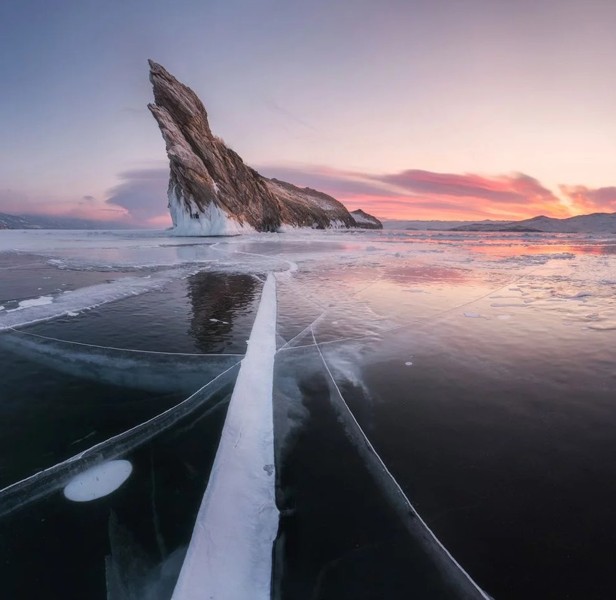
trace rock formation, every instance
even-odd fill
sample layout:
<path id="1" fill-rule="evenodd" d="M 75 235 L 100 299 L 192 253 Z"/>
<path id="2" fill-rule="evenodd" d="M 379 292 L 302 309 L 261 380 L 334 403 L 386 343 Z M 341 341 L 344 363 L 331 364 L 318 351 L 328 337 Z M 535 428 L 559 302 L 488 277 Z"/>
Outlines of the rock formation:
<path id="1" fill-rule="evenodd" d="M 378 220 L 362 211 L 355 217 L 339 202 L 330 196 L 309 188 L 300 188 L 285 182 L 264 177 L 244 163 L 239 155 L 225 145 L 220 138 L 212 134 L 204 106 L 192 90 L 178 81 L 161 66 L 149 60 L 155 103 L 147 105 L 161 129 L 170 163 L 170 178 L 168 192 L 169 207 L 175 232 L 180 235 L 222 235 L 250 232 L 280 231 L 286 227 L 339 228 L 367 227 L 383 228 Z"/>
<path id="2" fill-rule="evenodd" d="M 382 229 L 383 227 L 382 223 L 375 217 L 359 209 L 350 212 L 353 217 L 358 227 L 369 229 Z"/>

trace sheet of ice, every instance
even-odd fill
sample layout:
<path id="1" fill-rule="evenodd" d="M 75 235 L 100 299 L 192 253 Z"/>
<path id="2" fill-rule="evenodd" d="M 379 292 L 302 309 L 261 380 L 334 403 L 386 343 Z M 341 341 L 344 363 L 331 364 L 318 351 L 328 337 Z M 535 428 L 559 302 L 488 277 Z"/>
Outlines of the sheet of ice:
<path id="1" fill-rule="evenodd" d="M 77 475 L 68 483 L 64 489 L 64 496 L 68 499 L 75 502 L 88 502 L 109 495 L 118 489 L 129 477 L 133 469 L 132 464 L 126 460 L 113 460 L 95 466 L 82 472 Z"/>
<path id="2" fill-rule="evenodd" d="M 271 595 L 272 546 L 278 529 L 278 512 L 275 502 L 275 488 L 272 399 L 274 358 L 276 350 L 276 290 L 274 277 L 270 273 L 266 281 L 245 357 L 240 368 L 208 484 L 197 518 L 189 548 L 173 596 L 173 600 L 269 600 Z"/>
<path id="3" fill-rule="evenodd" d="M 313 333 L 313 340 L 330 382 L 330 398 L 349 437 L 362 456 L 385 495 L 398 511 L 408 532 L 421 546 L 424 552 L 430 555 L 445 579 L 451 581 L 456 592 L 455 597 L 471 600 L 490 600 L 490 598 L 455 559 L 443 545 L 419 514 L 370 441 L 349 407 L 330 368 L 331 367 Z"/>
<path id="4" fill-rule="evenodd" d="M 232 354 L 187 354 L 132 350 L 59 340 L 16 329 L 15 333 L 10 333 L 0 336 L 0 349 L 22 356 L 46 367 L 78 377 L 123 387 L 146 390 L 158 393 L 180 391 L 190 393 L 239 361 L 242 355 Z"/>
<path id="5" fill-rule="evenodd" d="M 0 517 L 39 499 L 58 489 L 62 488 L 76 475 L 104 461 L 108 461 L 123 456 L 191 415 L 214 398 L 232 382 L 239 367 L 237 363 L 206 384 L 185 400 L 143 423 L 93 446 L 59 463 L 12 484 L 0 490 Z"/>

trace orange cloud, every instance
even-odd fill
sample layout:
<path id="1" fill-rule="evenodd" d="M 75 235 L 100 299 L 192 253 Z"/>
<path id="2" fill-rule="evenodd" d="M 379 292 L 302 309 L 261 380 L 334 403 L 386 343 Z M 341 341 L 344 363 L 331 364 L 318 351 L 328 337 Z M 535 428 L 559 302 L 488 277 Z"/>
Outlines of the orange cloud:
<path id="1" fill-rule="evenodd" d="M 595 212 L 616 212 L 616 187 L 612 186 L 592 189 L 581 185 L 572 186 L 560 185 L 560 192 L 569 199 L 574 209 L 582 213 Z"/>

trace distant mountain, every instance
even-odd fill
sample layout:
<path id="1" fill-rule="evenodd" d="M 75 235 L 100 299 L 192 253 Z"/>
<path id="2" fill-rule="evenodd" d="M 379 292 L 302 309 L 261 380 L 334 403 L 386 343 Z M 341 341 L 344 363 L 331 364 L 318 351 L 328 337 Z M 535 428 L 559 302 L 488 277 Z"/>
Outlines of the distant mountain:
<path id="1" fill-rule="evenodd" d="M 489 220 L 481 221 L 462 221 L 458 220 L 454 221 L 432 220 L 388 220 L 383 222 L 383 227 L 386 229 L 421 230 L 450 230 L 454 228 L 474 224 L 485 224 L 488 226 L 495 226 L 506 225 L 510 223 L 509 221 L 493 221 Z"/>
<path id="2" fill-rule="evenodd" d="M 544 215 L 520 221 L 514 221 L 503 224 L 487 223 L 471 223 L 453 228 L 453 230 L 460 231 L 521 231 L 563 233 L 616 233 L 616 213 L 595 213 L 587 215 L 583 215 L 562 219 L 551 218 Z"/>
<path id="3" fill-rule="evenodd" d="M 390 220 L 383 223 L 384 229 L 425 230 L 493 232 L 540 232 L 563 233 L 616 233 L 616 213 L 595 213 L 587 215 L 583 215 L 562 219 L 553 218 L 541 215 L 530 219 L 518 221 L 428 221 Z"/>
<path id="4" fill-rule="evenodd" d="M 504 222 L 500 223 L 496 222 L 478 222 L 476 223 L 467 223 L 448 229 L 450 231 L 464 231 L 487 232 L 542 232 L 542 229 L 525 224 L 527 222 Z"/>
<path id="5" fill-rule="evenodd" d="M 0 213 L 0 229 L 84 229 L 88 230 L 113 229 L 124 229 L 128 228 L 126 225 L 115 222 L 105 222 L 65 217 L 55 217 L 36 215 L 12 215 L 4 213 Z"/>

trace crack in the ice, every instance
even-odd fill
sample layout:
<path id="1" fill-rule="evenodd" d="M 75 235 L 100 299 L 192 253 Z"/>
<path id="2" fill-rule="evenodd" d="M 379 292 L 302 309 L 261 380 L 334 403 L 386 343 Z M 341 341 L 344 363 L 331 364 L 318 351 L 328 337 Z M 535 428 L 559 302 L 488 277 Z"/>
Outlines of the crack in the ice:
<path id="1" fill-rule="evenodd" d="M 415 517 L 412 521 L 418 521 L 421 526 L 422 530 L 426 532 L 442 551 L 443 555 L 472 588 L 474 592 L 479 594 L 484 599 L 489 600 L 489 596 L 480 588 L 472 578 L 449 552 L 432 531 L 416 510 L 403 490 L 393 475 L 389 470 L 355 417 L 344 397 L 333 375 L 317 341 L 313 330 L 312 332 L 313 344 L 316 348 L 318 352 L 324 367 L 340 400 L 354 427 L 364 441 L 366 447 L 370 453 L 377 461 L 382 473 L 386 475 L 399 496 L 405 503 Z"/>
<path id="2" fill-rule="evenodd" d="M 228 353 L 218 353 L 216 354 L 171 352 L 123 348 L 100 345 L 57 338 L 16 329 L 12 327 L 6 327 L 13 333 L 62 343 L 86 347 L 123 352 L 172 356 L 189 356 L 200 357 L 223 356 L 235 356 L 240 357 L 244 354 Z"/>

